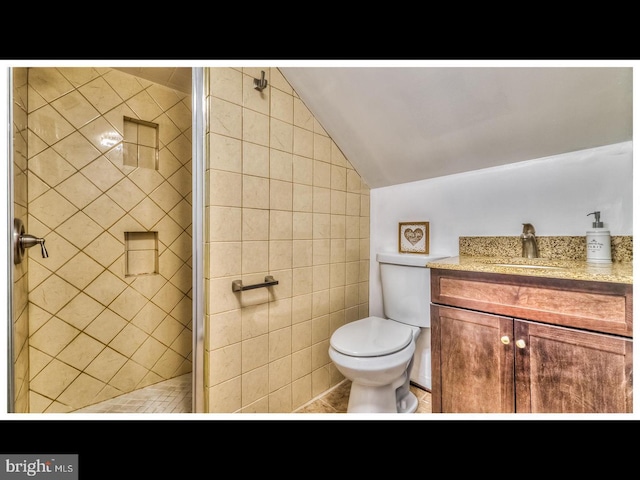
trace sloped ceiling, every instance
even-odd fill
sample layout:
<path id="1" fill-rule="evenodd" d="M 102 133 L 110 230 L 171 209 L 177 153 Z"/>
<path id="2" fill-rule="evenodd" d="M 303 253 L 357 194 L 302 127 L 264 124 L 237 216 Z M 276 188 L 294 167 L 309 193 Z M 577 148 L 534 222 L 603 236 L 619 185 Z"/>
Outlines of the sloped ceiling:
<path id="1" fill-rule="evenodd" d="M 187 67 L 124 67 L 116 69 L 130 74 L 168 87 L 184 93 L 190 94 L 192 90 L 192 69 Z"/>
<path id="2" fill-rule="evenodd" d="M 293 67 L 280 69 L 297 93 L 370 187 L 377 188 L 544 157 L 615 143 L 632 140 L 632 68 L 604 67 L 521 67 Z"/>
<path id="3" fill-rule="evenodd" d="M 368 185 L 373 188 L 382 187 L 534 159 L 615 143 L 632 140 L 632 67 L 440 67 L 418 66 L 345 67 L 287 66 L 280 70 L 319 122 L 340 148 Z M 142 67 L 119 69 L 187 93 L 191 93 L 191 68 Z"/>

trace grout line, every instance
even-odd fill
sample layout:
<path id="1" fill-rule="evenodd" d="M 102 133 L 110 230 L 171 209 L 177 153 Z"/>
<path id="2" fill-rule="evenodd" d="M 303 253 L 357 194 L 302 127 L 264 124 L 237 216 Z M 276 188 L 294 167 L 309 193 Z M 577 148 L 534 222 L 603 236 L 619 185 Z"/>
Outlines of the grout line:
<path id="1" fill-rule="evenodd" d="M 192 409 L 191 398 L 191 373 L 186 375 L 155 384 L 133 392 L 93 405 L 77 410 L 73 413 L 191 413 Z M 348 402 L 348 389 L 342 395 L 339 389 L 346 389 L 350 386 L 346 378 L 334 387 L 294 410 L 292 413 L 346 413 L 346 406 Z M 426 405 L 430 413 L 430 392 L 424 391 L 419 387 L 412 385 L 412 389 L 417 389 L 425 393 L 418 396 L 420 405 Z"/>

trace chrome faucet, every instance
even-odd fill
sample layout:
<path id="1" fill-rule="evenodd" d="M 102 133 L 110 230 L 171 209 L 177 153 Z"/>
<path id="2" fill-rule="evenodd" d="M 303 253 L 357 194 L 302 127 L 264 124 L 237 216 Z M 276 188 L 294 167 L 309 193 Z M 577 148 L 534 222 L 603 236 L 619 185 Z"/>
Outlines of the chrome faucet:
<path id="1" fill-rule="evenodd" d="M 535 235 L 535 229 L 533 225 L 529 223 L 523 223 L 523 231 L 521 235 L 522 243 L 522 257 L 527 258 L 538 258 L 538 250 L 537 243 Z"/>

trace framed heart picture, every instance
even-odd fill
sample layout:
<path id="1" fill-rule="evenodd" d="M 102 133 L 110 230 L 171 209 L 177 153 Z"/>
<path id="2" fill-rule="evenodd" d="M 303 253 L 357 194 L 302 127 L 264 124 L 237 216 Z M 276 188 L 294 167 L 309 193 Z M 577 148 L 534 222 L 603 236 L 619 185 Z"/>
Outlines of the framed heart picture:
<path id="1" fill-rule="evenodd" d="M 429 254 L 429 222 L 399 222 L 399 252 L 402 253 Z"/>

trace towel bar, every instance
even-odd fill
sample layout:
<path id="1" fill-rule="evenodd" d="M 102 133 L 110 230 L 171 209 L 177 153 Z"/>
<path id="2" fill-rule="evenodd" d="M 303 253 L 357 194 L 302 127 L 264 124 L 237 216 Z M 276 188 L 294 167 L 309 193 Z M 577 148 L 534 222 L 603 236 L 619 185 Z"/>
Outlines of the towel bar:
<path id="1" fill-rule="evenodd" d="M 265 276 L 265 282 L 263 283 L 243 286 L 242 280 L 234 280 L 232 283 L 232 291 L 236 292 L 270 286 L 277 285 L 279 282 L 273 278 L 275 277 L 268 275 L 270 276 Z"/>

